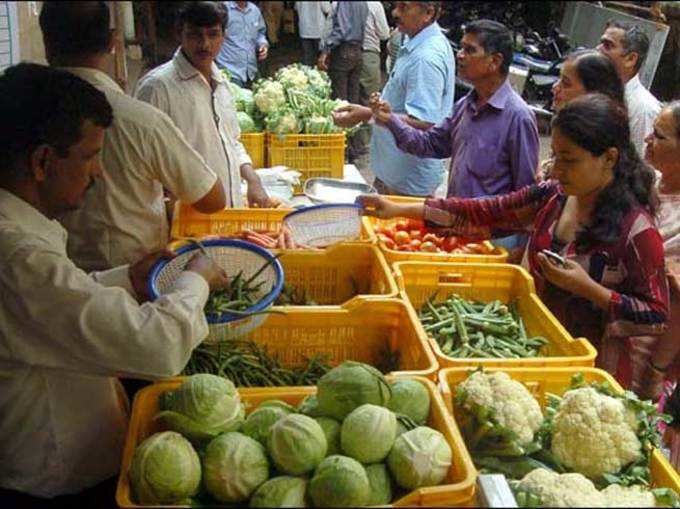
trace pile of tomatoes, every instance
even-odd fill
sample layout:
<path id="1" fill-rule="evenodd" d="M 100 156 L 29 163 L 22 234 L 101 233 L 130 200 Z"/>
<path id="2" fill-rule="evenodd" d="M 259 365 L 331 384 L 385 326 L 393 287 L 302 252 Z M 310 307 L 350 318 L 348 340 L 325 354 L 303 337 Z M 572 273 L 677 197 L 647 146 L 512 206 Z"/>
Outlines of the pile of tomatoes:
<path id="1" fill-rule="evenodd" d="M 487 241 L 479 242 L 454 236 L 443 237 L 427 231 L 422 221 L 411 219 L 403 219 L 395 222 L 383 223 L 375 229 L 379 239 L 387 249 L 410 252 L 446 253 L 459 254 L 481 254 L 485 255 L 494 253 L 496 248 Z"/>

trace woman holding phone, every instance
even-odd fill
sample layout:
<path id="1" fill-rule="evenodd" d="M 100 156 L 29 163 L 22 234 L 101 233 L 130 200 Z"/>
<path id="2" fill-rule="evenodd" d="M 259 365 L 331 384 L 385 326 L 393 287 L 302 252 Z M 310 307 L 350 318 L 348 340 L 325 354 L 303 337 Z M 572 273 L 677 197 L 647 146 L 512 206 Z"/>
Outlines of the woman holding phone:
<path id="1" fill-rule="evenodd" d="M 506 195 L 479 199 L 429 199 L 419 204 L 398 204 L 378 195 L 365 195 L 359 198 L 367 214 L 382 218 L 403 217 L 424 219 L 428 227 L 440 234 L 489 239 L 496 229 L 531 233 L 524 264 L 533 276 L 542 299 L 572 335 L 588 337 L 598 348 L 598 365 L 615 375 L 624 386 L 630 387 L 633 382 L 629 349 L 630 337 L 659 335 L 665 330 L 668 311 L 668 289 L 664 266 L 663 242 L 653 220 L 657 205 L 653 171 L 643 164 L 631 143 L 625 107 L 603 94 L 588 94 L 571 101 L 560 110 L 552 122 L 552 148 L 555 155 L 554 179 Z M 376 122 L 388 122 L 390 113 L 379 101 L 372 104 Z M 565 265 L 544 255 L 545 249 L 565 258 Z"/>

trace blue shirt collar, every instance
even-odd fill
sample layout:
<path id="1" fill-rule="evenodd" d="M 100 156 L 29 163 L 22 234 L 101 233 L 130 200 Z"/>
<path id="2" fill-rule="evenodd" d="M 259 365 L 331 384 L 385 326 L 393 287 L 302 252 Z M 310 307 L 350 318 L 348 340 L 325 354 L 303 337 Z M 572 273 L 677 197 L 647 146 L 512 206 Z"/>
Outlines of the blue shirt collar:
<path id="1" fill-rule="evenodd" d="M 417 48 L 421 44 L 428 39 L 438 34 L 442 34 L 441 29 L 437 22 L 433 23 L 419 32 L 416 36 L 412 38 L 408 38 L 402 47 L 409 52 L 411 52 Z"/>

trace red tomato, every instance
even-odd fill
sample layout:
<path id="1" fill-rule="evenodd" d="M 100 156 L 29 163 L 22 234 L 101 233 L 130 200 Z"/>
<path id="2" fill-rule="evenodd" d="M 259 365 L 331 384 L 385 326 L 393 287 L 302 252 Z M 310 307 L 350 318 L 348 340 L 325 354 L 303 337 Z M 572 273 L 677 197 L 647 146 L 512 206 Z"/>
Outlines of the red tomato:
<path id="1" fill-rule="evenodd" d="M 409 233 L 410 236 L 412 240 L 423 240 L 423 236 L 420 230 L 411 230 Z"/>
<path id="2" fill-rule="evenodd" d="M 394 240 L 397 245 L 404 245 L 410 243 L 411 240 L 408 232 L 406 231 L 399 231 L 395 233 Z"/>
<path id="3" fill-rule="evenodd" d="M 412 239 L 409 245 L 413 248 L 414 252 L 415 251 L 421 250 L 420 249 L 422 242 L 418 239 Z"/>
<path id="4" fill-rule="evenodd" d="M 452 236 L 444 239 L 441 246 L 444 251 L 451 252 L 458 247 L 458 238 L 454 236 Z"/>
<path id="5" fill-rule="evenodd" d="M 438 248 L 437 247 L 434 243 L 430 241 L 426 241 L 421 244 L 420 249 L 421 251 L 426 252 L 437 252 Z"/>
<path id="6" fill-rule="evenodd" d="M 396 247 L 395 241 L 390 238 L 386 238 L 388 239 L 384 240 L 385 247 L 388 249 L 395 249 Z"/>
<path id="7" fill-rule="evenodd" d="M 378 230 L 378 233 L 381 233 L 386 236 L 393 239 L 394 237 L 395 231 L 394 227 L 390 226 L 385 226 L 387 227 L 383 227 Z"/>
<path id="8" fill-rule="evenodd" d="M 411 230 L 420 230 L 424 228 L 424 222 L 421 220 L 413 219 L 409 219 L 408 222 L 410 231 Z"/>
<path id="9" fill-rule="evenodd" d="M 410 231 L 411 229 L 409 224 L 409 220 L 400 220 L 396 222 L 395 229 L 397 231 Z"/>

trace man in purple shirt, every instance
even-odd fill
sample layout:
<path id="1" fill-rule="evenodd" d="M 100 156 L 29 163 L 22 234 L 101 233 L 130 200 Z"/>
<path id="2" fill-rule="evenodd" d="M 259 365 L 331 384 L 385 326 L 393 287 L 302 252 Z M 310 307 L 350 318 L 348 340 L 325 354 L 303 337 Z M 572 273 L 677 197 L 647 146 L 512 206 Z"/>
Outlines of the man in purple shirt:
<path id="1" fill-rule="evenodd" d="M 422 157 L 437 158 L 451 158 L 448 197 L 478 197 L 508 193 L 535 182 L 535 175 L 538 163 L 539 142 L 535 116 L 521 97 L 512 89 L 507 78 L 513 51 L 511 34 L 503 24 L 487 20 L 479 20 L 466 25 L 457 60 L 460 76 L 472 84 L 475 89 L 456 103 L 451 116 L 438 125 L 426 130 L 420 130 L 410 127 L 397 116 L 390 114 L 391 109 L 388 103 L 374 99 L 372 104 L 376 121 L 384 125 L 393 133 L 398 147 L 406 152 Z"/>

